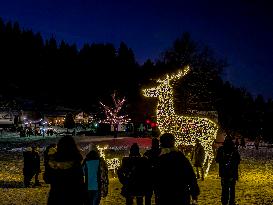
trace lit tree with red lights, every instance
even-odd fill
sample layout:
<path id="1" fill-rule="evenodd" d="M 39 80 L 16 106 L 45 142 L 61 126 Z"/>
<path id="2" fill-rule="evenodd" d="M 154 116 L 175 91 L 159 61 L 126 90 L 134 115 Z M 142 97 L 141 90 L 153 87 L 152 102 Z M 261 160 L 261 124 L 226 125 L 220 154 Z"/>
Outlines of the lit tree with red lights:
<path id="1" fill-rule="evenodd" d="M 107 106 L 101 102 L 100 103 L 104 109 L 105 115 L 106 115 L 106 119 L 100 121 L 100 123 L 104 123 L 113 125 L 114 127 L 114 137 L 117 137 L 117 133 L 118 125 L 121 124 L 125 124 L 129 122 L 130 122 L 131 119 L 127 116 L 129 115 L 120 115 L 120 112 L 126 100 L 124 96 L 122 99 L 118 99 L 116 96 L 115 91 L 112 95 L 112 99 L 114 103 L 114 107 L 111 107 Z"/>

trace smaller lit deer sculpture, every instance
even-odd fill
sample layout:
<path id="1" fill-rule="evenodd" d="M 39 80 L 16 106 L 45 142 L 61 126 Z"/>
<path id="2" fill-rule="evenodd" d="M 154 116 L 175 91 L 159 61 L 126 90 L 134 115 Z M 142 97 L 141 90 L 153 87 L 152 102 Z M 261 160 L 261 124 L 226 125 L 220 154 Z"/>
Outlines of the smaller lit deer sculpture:
<path id="1" fill-rule="evenodd" d="M 105 152 L 106 149 L 107 151 L 108 147 L 108 146 L 101 147 L 98 145 L 97 144 L 97 148 L 99 152 L 100 156 L 101 157 L 105 160 L 108 167 L 108 170 L 113 170 L 114 173 L 116 173 L 116 170 L 120 167 L 121 163 L 120 159 L 118 158 L 114 158 L 106 159 Z"/>
<path id="2" fill-rule="evenodd" d="M 173 95 L 173 88 L 169 82 L 177 80 L 186 75 L 190 71 L 189 66 L 180 71 L 176 74 L 168 75 L 163 79 L 158 79 L 159 86 L 143 90 L 143 95 L 147 97 L 154 97 L 158 98 L 157 111 L 156 109 L 157 119 L 157 123 L 161 134 L 166 133 L 172 133 L 175 137 L 175 142 L 176 146 L 181 145 L 195 145 L 197 139 L 199 140 L 205 151 L 204 167 L 206 164 L 205 175 L 206 176 L 209 170 L 211 164 L 214 157 L 212 146 L 217 134 L 218 129 L 218 125 L 214 122 L 206 117 L 186 116 L 182 116 L 176 115 L 174 110 Z"/>

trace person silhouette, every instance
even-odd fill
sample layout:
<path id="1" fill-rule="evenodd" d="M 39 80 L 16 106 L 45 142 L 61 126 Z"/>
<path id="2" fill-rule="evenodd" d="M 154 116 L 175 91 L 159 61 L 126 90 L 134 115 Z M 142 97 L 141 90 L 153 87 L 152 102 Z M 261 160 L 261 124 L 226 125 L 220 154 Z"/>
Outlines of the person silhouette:
<path id="1" fill-rule="evenodd" d="M 245 138 L 243 136 L 241 139 L 240 145 L 243 149 L 244 148 L 246 147 Z"/>
<path id="2" fill-rule="evenodd" d="M 134 198 L 136 198 L 137 204 L 138 205 L 142 205 L 143 203 L 143 198 L 147 193 L 147 187 L 148 177 L 147 170 L 149 170 L 149 167 L 147 158 L 141 156 L 139 151 L 139 147 L 137 143 L 134 143 L 131 147 L 129 157 L 125 157 L 122 159 L 122 163 L 120 167 L 117 171 L 118 176 L 119 180 L 123 186 L 122 185 L 122 189 L 121 193 L 126 199 L 126 205 L 132 205 L 133 203 Z"/>
<path id="3" fill-rule="evenodd" d="M 192 158 L 193 164 L 196 169 L 196 173 L 197 179 L 200 179 L 200 171 L 201 173 L 201 179 L 203 182 L 204 178 L 204 174 L 203 165 L 205 157 L 205 152 L 203 147 L 199 140 L 198 141 L 197 139 L 196 144 L 193 151 Z"/>
<path id="4" fill-rule="evenodd" d="M 52 167 L 51 169 L 48 163 L 50 159 L 51 160 L 52 160 L 57 151 L 57 144 L 53 143 L 46 147 L 46 148 L 44 152 L 44 165 L 45 169 L 44 171 L 43 178 L 46 184 L 47 183 L 48 185 L 49 181 L 48 183 L 48 177 L 49 179 L 52 172 Z"/>
<path id="5" fill-rule="evenodd" d="M 35 177 L 35 184 L 33 185 L 37 186 L 40 186 L 39 177 L 39 173 L 41 173 L 40 164 L 40 159 L 39 148 L 38 146 L 34 146 L 32 149 L 33 163 L 33 171 L 34 171 L 33 173 Z"/>
<path id="6" fill-rule="evenodd" d="M 159 156 L 161 152 L 161 150 L 159 144 L 159 140 L 156 138 L 152 138 L 152 144 L 151 149 L 147 150 L 144 154 L 143 156 L 147 158 L 149 163 L 149 170 L 147 170 L 147 175 L 148 173 L 150 174 L 148 186 L 149 186 L 147 194 L 145 196 L 145 205 L 151 205 L 151 199 L 154 192 L 155 195 L 155 203 L 157 204 L 158 202 L 156 189 L 155 185 L 156 183 L 156 179 L 154 174 L 156 173 L 156 169 L 158 162 Z"/>
<path id="7" fill-rule="evenodd" d="M 239 147 L 239 140 L 238 136 L 235 140 L 235 148 L 238 149 Z"/>
<path id="8" fill-rule="evenodd" d="M 25 187 L 29 187 L 30 186 L 30 182 L 34 174 L 33 165 L 33 158 L 32 149 L 31 147 L 27 147 L 25 151 L 23 152 L 24 164 L 23 169 L 24 181 L 24 185 Z"/>
<path id="9" fill-rule="evenodd" d="M 82 166 L 83 166 L 84 175 L 85 181 L 85 187 L 87 192 L 87 196 L 85 202 L 85 204 L 92 205 L 99 205 L 100 203 L 101 197 L 106 197 L 108 193 L 108 186 L 109 182 L 108 177 L 108 168 L 106 163 L 103 158 L 99 155 L 98 151 L 94 149 L 95 150 L 92 150 L 87 154 Z"/>
<path id="10" fill-rule="evenodd" d="M 48 199 L 48 205 L 64 204 L 71 205 L 82 205 L 84 196 L 84 185 L 83 172 L 81 164 L 83 158 L 72 136 L 63 136 L 59 141 L 57 145 L 57 151 L 53 157 L 49 158 L 48 164 L 51 169 L 51 173 L 48 179 L 48 183 L 51 184 Z"/>
<path id="11" fill-rule="evenodd" d="M 169 133 L 164 133 L 160 138 L 161 153 L 159 157 L 157 169 L 156 173 L 157 179 L 156 187 L 158 195 L 158 201 L 160 205 L 190 205 L 192 197 L 192 204 L 196 204 L 198 196 L 200 192 L 195 173 L 190 162 L 181 151 L 178 150 L 175 146 L 175 139 L 173 134 Z"/>
<path id="12" fill-rule="evenodd" d="M 221 178 L 221 184 L 222 188 L 221 201 L 223 205 L 235 205 L 235 188 L 236 182 L 238 179 L 238 166 L 241 160 L 240 155 L 233 142 L 231 138 L 227 136 L 222 147 L 220 147 L 217 151 L 216 159 L 215 159 L 218 164 L 219 162 L 219 175 Z"/>

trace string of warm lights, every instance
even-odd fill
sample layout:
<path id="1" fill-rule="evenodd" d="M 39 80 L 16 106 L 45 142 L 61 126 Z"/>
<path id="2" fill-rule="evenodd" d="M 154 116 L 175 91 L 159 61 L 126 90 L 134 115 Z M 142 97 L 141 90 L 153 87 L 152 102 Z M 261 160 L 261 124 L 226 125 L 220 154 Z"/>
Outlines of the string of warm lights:
<path id="1" fill-rule="evenodd" d="M 102 157 L 105 161 L 106 156 L 105 155 L 105 150 L 109 147 L 107 146 L 101 147 L 98 145 L 96 146 L 98 151 L 99 151 L 100 157 Z"/>
<path id="2" fill-rule="evenodd" d="M 205 175 L 207 175 L 214 156 L 212 148 L 212 145 L 216 137 L 218 129 L 218 125 L 210 119 L 204 117 L 190 116 L 178 116 L 175 112 L 174 108 L 173 95 L 173 88 L 169 81 L 173 80 L 177 80 L 186 75 L 190 70 L 188 65 L 183 71 L 179 71 L 178 74 L 167 75 L 163 80 L 159 79 L 156 81 L 160 84 L 156 87 L 142 90 L 145 97 L 158 97 L 158 102 L 156 111 L 157 117 L 157 123 L 161 134 L 168 133 L 172 133 L 175 137 L 175 146 L 184 145 L 195 145 L 197 140 L 199 140 L 205 151 L 205 159 L 203 165 L 207 163 L 207 167 L 205 171 Z"/>
<path id="3" fill-rule="evenodd" d="M 121 162 L 119 158 L 114 158 L 106 159 L 105 151 L 108 149 L 108 146 L 100 147 L 98 144 L 97 146 L 97 150 L 99 151 L 100 157 L 102 157 L 106 162 L 108 169 L 109 170 L 113 170 L 114 172 L 115 173 L 118 168 L 119 166 L 120 168 Z"/>
<path id="4" fill-rule="evenodd" d="M 120 158 L 112 158 L 110 159 L 106 159 L 107 167 L 108 165 L 108 170 L 113 170 L 114 172 L 114 174 L 119 167 L 120 167 L 121 163 L 119 159 Z"/>

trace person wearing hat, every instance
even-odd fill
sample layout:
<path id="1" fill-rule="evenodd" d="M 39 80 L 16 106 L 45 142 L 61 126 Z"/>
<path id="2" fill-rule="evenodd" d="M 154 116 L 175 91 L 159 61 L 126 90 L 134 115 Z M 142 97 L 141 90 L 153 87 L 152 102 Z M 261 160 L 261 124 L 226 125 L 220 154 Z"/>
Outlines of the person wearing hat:
<path id="1" fill-rule="evenodd" d="M 190 205 L 192 198 L 192 204 L 197 204 L 197 198 L 200 192 L 195 173 L 190 162 L 181 151 L 178 150 L 175 146 L 175 139 L 173 134 L 169 133 L 164 133 L 160 138 L 161 153 L 158 160 L 157 171 L 157 181 L 156 186 L 158 197 L 158 201 L 160 205 Z"/>

